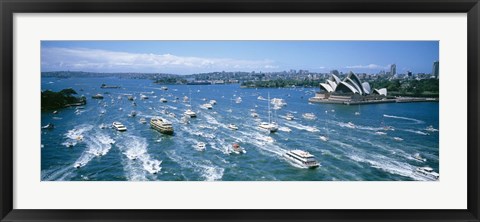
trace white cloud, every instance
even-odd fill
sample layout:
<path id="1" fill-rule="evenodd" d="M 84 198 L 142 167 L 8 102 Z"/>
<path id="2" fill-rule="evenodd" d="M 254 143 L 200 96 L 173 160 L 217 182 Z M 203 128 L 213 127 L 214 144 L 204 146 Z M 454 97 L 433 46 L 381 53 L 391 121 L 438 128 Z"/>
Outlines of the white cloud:
<path id="1" fill-rule="evenodd" d="M 170 54 L 133 53 L 82 48 L 42 48 L 42 71 L 65 70 L 95 71 L 102 72 L 157 72 L 180 73 L 190 73 L 214 71 L 219 71 L 223 70 L 228 71 L 247 71 L 254 70 L 275 69 L 279 68 L 274 61 L 266 59 L 262 60 L 246 60 L 226 58 L 208 58 L 200 57 L 178 56 Z"/>
<path id="2" fill-rule="evenodd" d="M 383 66 L 375 64 L 369 64 L 367 65 L 359 65 L 347 66 L 344 68 L 351 69 L 388 69 L 389 67 L 389 65 L 385 66 Z"/>

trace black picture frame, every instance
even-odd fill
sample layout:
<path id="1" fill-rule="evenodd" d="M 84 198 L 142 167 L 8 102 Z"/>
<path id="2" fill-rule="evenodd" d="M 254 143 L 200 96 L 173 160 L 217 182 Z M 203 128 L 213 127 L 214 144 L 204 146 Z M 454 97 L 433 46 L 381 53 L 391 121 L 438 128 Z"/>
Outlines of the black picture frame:
<path id="1" fill-rule="evenodd" d="M 1 36 L 0 47 L 2 51 L 0 63 L 1 71 L 0 110 L 1 114 L 0 125 L 0 221 L 174 221 L 224 221 L 228 220 L 241 221 L 435 221 L 479 221 L 479 154 L 478 115 L 480 86 L 479 75 L 479 22 L 480 6 L 478 0 L 338 0 L 252 0 L 248 1 L 234 0 L 123 0 L 86 0 L 82 1 L 52 0 L 0 0 L 1 22 Z M 468 169 L 468 209 L 464 210 L 18 210 L 13 208 L 13 139 L 13 13 L 178 13 L 185 13 L 330 13 L 467 13 L 468 27 Z"/>

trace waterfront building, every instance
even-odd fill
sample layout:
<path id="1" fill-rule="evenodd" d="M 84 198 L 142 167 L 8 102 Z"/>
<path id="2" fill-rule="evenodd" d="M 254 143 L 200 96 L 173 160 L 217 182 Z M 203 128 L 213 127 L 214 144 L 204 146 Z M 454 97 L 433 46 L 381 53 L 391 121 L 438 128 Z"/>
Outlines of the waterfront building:
<path id="1" fill-rule="evenodd" d="M 309 99 L 312 102 L 339 103 L 349 103 L 366 102 L 381 101 L 387 97 L 387 88 L 377 89 L 372 89 L 368 82 L 361 82 L 357 75 L 351 72 L 342 80 L 337 76 L 333 74 L 327 79 L 325 83 L 319 83 L 320 91 L 316 92 L 315 97 Z"/>
<path id="2" fill-rule="evenodd" d="M 434 61 L 433 63 L 432 72 L 432 76 L 435 76 L 435 78 L 439 78 L 439 61 Z"/>

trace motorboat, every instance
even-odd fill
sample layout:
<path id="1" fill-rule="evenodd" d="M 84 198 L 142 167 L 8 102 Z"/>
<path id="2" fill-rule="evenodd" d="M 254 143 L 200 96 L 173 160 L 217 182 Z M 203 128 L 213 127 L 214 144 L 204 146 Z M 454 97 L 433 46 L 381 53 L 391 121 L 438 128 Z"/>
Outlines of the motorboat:
<path id="1" fill-rule="evenodd" d="M 146 124 L 147 122 L 145 118 L 140 118 L 139 122 L 143 124 Z"/>
<path id="2" fill-rule="evenodd" d="M 376 135 L 386 135 L 387 133 L 380 131 L 375 132 Z"/>
<path id="3" fill-rule="evenodd" d="M 439 130 L 437 129 L 436 129 L 431 125 L 429 126 L 424 130 L 431 132 L 435 132 Z"/>
<path id="4" fill-rule="evenodd" d="M 130 112 L 129 117 L 134 117 L 138 114 L 137 113 L 136 111 L 131 111 L 131 114 Z"/>
<path id="5" fill-rule="evenodd" d="M 163 87 L 162 85 L 161 90 L 167 91 L 168 89 L 168 87 L 164 86 Z"/>
<path id="6" fill-rule="evenodd" d="M 189 98 L 186 96 L 183 97 L 183 102 L 186 102 L 184 103 L 189 102 Z"/>
<path id="7" fill-rule="evenodd" d="M 234 124 L 230 124 L 229 123 L 228 128 L 234 130 L 238 130 L 238 127 Z"/>
<path id="8" fill-rule="evenodd" d="M 118 122 L 113 122 L 112 124 L 113 128 L 117 130 L 118 131 L 125 131 L 127 130 L 126 125 L 125 127 L 122 123 Z"/>
<path id="9" fill-rule="evenodd" d="M 205 150 L 206 148 L 206 144 L 203 142 L 198 142 L 197 145 L 197 149 L 201 151 Z"/>
<path id="10" fill-rule="evenodd" d="M 74 167 L 77 168 L 77 169 L 82 167 L 86 165 L 85 164 L 80 162 L 78 162 L 74 164 Z"/>
<path id="11" fill-rule="evenodd" d="M 426 162 L 426 159 L 421 156 L 420 153 L 415 153 L 413 156 L 413 158 L 417 160 L 422 162 Z"/>
<path id="12" fill-rule="evenodd" d="M 212 109 L 213 108 L 212 104 L 208 103 L 206 103 L 202 105 L 204 108 L 208 109 Z"/>
<path id="13" fill-rule="evenodd" d="M 301 150 L 290 150 L 283 155 L 284 157 L 293 163 L 309 168 L 315 168 L 320 166 L 319 162 L 315 159 L 314 155 L 313 155 L 308 152 Z"/>
<path id="14" fill-rule="evenodd" d="M 360 115 L 360 112 L 356 112 L 353 114 L 357 115 Z"/>
<path id="15" fill-rule="evenodd" d="M 417 169 L 416 167 L 416 172 L 417 172 L 422 175 L 432 179 L 438 180 L 439 178 L 439 174 L 436 172 L 430 167 L 418 167 Z"/>
<path id="16" fill-rule="evenodd" d="M 277 107 L 281 107 L 280 108 L 287 105 L 287 104 L 283 99 L 279 98 L 274 98 L 271 100 L 271 104 Z"/>
<path id="17" fill-rule="evenodd" d="M 314 113 L 305 113 L 301 116 L 303 116 L 303 118 L 307 119 L 312 120 L 316 119 L 316 117 Z"/>
<path id="18" fill-rule="evenodd" d="M 58 114 L 58 111 L 56 110 L 52 112 L 54 113 L 52 114 Z"/>
<path id="19" fill-rule="evenodd" d="M 236 103 L 238 104 L 242 102 L 242 98 L 240 97 L 239 97 L 235 99 L 235 103 Z"/>
<path id="20" fill-rule="evenodd" d="M 134 97 L 132 95 L 128 95 L 127 98 L 128 100 L 133 101 L 134 99 Z"/>
<path id="21" fill-rule="evenodd" d="M 47 125 L 40 127 L 43 129 L 53 129 L 54 128 L 54 124 L 52 123 L 48 123 Z"/>
<path id="22" fill-rule="evenodd" d="M 250 114 L 252 115 L 251 116 L 255 118 L 258 118 L 260 116 L 256 113 L 254 112 Z"/>
<path id="23" fill-rule="evenodd" d="M 399 137 L 393 137 L 394 140 L 399 141 L 403 141 L 403 139 Z"/>
<path id="24" fill-rule="evenodd" d="M 345 125 L 349 128 L 356 128 L 355 124 L 351 123 L 353 122 L 349 122 Z"/>
<path id="25" fill-rule="evenodd" d="M 195 112 L 190 109 L 189 109 L 185 111 L 185 112 L 183 113 L 191 118 L 193 118 L 197 117 Z"/>
<path id="26" fill-rule="evenodd" d="M 289 113 L 285 116 L 285 119 L 290 121 L 294 120 L 294 118 L 293 114 Z"/>
<path id="27" fill-rule="evenodd" d="M 145 100 L 149 98 L 147 95 L 141 94 L 140 98 L 142 99 L 140 100 Z"/>
<path id="28" fill-rule="evenodd" d="M 160 98 L 160 100 L 159 101 L 163 103 L 166 103 L 167 101 L 168 100 L 164 98 Z"/>
<path id="29" fill-rule="evenodd" d="M 231 152 L 235 153 L 236 154 L 245 154 L 246 152 L 246 150 L 241 147 L 240 146 L 238 143 L 234 143 L 232 146 Z"/>
<path id="30" fill-rule="evenodd" d="M 162 118 L 156 117 L 155 117 L 150 120 L 150 127 L 160 132 L 161 133 L 171 135 L 174 133 L 174 129 L 173 128 L 172 123 Z"/>
<path id="31" fill-rule="evenodd" d="M 211 100 L 208 102 L 212 105 L 216 105 L 217 101 L 215 100 Z"/>
<path id="32" fill-rule="evenodd" d="M 320 139 L 321 140 L 326 142 L 327 140 L 328 142 L 328 137 L 327 136 L 323 136 L 323 135 L 319 137 Z"/>
<path id="33" fill-rule="evenodd" d="M 107 124 L 106 124 L 103 123 L 99 125 L 99 128 L 102 129 L 106 129 L 108 127 Z"/>
<path id="34" fill-rule="evenodd" d="M 104 99 L 104 96 L 101 94 L 97 94 L 95 95 L 94 95 L 90 98 L 95 99 Z"/>

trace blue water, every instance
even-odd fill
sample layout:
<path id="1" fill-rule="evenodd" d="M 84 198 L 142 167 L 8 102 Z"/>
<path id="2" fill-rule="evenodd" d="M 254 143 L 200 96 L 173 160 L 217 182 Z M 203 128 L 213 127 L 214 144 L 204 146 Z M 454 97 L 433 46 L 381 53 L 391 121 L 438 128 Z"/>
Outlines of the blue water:
<path id="1" fill-rule="evenodd" d="M 436 102 L 416 103 L 392 103 L 351 106 L 331 104 L 310 104 L 307 99 L 313 96 L 314 89 L 291 88 L 279 89 L 244 89 L 237 85 L 170 85 L 166 92 L 150 80 L 107 78 L 72 78 L 66 79 L 42 78 L 42 90 L 50 89 L 56 91 L 66 88 L 72 88 L 88 99 L 84 109 L 77 112 L 75 108 L 60 109 L 58 114 L 43 111 L 41 117 L 42 126 L 52 122 L 56 128 L 49 130 L 43 129 L 41 139 L 41 179 L 49 181 L 117 181 L 121 180 L 206 181 L 357 181 L 430 180 L 414 171 L 417 167 L 428 166 L 439 172 L 439 134 L 425 129 L 431 125 L 438 130 L 439 118 L 439 106 Z M 267 101 L 257 99 L 258 95 L 267 98 L 268 94 L 273 98 L 283 98 L 288 105 L 273 113 L 273 119 L 279 123 L 280 131 L 271 134 L 258 129 L 259 121 L 268 121 Z M 291 149 L 300 149 L 308 151 L 316 157 L 322 166 L 315 169 L 300 168 L 283 158 L 281 154 Z M 173 122 L 175 132 L 174 136 L 164 135 L 150 128 L 149 124 L 140 124 L 139 119 L 143 117 L 148 120 L 154 116 L 161 116 Z M 182 102 L 183 95 L 191 99 L 191 107 L 199 116 L 186 125 L 179 120 L 189 104 Z M 240 155 L 225 152 L 234 143 L 239 143 L 248 153 Z M 112 121 L 120 121 L 129 129 L 125 132 L 118 132 L 110 128 Z M 148 172 L 149 164 L 160 162 L 162 169 L 157 175 Z M 209 100 L 214 99 L 218 102 L 210 111 L 200 107 Z M 302 113 L 314 112 L 318 119 L 310 120 L 302 118 Z M 121 86 L 121 89 L 100 89 L 102 83 Z M 197 151 L 196 144 L 201 141 L 207 144 L 206 151 Z M 134 94 L 137 107 L 127 100 L 125 94 Z M 103 100 L 90 99 L 98 92 L 106 95 Z M 289 111 L 296 117 L 292 122 L 283 118 Z M 250 109 L 255 109 L 261 118 L 256 119 L 250 116 Z M 234 132 L 226 127 L 234 122 L 240 129 Z M 176 119 L 162 113 L 165 109 L 176 114 Z M 425 162 L 413 158 L 414 153 L 420 153 Z M 128 154 L 139 155 L 137 160 L 128 159 Z M 135 118 L 127 115 L 134 110 L 139 114 Z M 242 102 L 238 104 L 231 100 L 241 96 Z M 146 94 L 150 99 L 140 100 L 140 94 Z M 385 125 L 392 126 L 394 130 L 383 131 Z M 320 140 L 321 135 L 328 135 L 329 141 Z M 355 123 L 355 128 L 346 127 L 348 122 Z M 73 166 L 80 162 L 85 165 L 78 169 Z M 167 103 L 158 102 L 161 97 L 168 99 Z M 101 129 L 100 124 L 107 124 L 109 128 Z M 264 141 L 270 136 L 275 142 Z M 378 131 L 386 132 L 386 135 L 377 135 Z M 175 97 L 180 97 L 179 102 L 173 103 Z M 72 147 L 65 146 L 69 142 L 76 145 Z M 292 132 L 285 132 L 287 126 Z M 402 141 L 394 140 L 398 136 Z"/>

